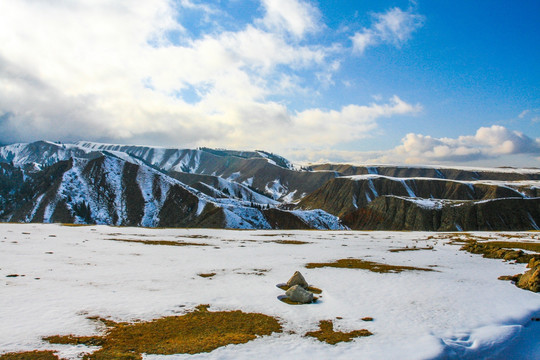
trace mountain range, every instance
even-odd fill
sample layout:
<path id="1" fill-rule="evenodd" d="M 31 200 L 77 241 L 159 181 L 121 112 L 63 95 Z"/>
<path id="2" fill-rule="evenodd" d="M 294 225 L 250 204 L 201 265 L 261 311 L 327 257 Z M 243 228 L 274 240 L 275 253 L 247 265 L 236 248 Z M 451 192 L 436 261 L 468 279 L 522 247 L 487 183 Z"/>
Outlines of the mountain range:
<path id="1" fill-rule="evenodd" d="M 418 166 L 358 166 L 338 164 L 321 164 L 301 167 L 280 156 L 264 151 L 237 151 L 205 148 L 179 149 L 145 146 L 115 145 L 81 141 L 72 144 L 40 141 L 31 143 L 0 146 L 0 222 L 48 222 L 156 227 L 191 227 L 253 229 L 337 229 L 441 231 L 496 230 L 540 230 L 540 169 L 492 168 L 479 169 Z"/>

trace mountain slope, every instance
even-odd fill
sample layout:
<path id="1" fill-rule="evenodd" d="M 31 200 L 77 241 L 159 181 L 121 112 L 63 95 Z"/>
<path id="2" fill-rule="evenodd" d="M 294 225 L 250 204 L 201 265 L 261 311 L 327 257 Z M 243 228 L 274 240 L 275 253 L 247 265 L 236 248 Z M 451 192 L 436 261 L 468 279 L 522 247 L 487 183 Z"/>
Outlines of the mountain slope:
<path id="1" fill-rule="evenodd" d="M 341 218 L 344 224 L 353 229 L 376 230 L 442 231 L 503 230 L 540 230 L 540 198 L 523 199 L 515 198 L 506 198 L 490 200 L 474 201 L 422 200 L 410 198 L 393 196 L 381 196 L 365 207 L 348 213 Z"/>
<path id="2" fill-rule="evenodd" d="M 271 226 L 260 204 L 228 197 L 216 198 L 205 194 L 151 167 L 126 161 L 110 153 L 84 153 L 84 158 L 71 158 L 48 165 L 40 164 L 31 171 L 25 171 L 8 163 L 1 163 L 0 181 L 2 188 L 0 195 L 0 216 L 3 221 L 37 222 L 93 223 L 125 226 L 172 227 L 261 228 L 287 228 L 294 225 L 303 228 L 342 229 L 337 218 L 319 211 L 300 213 L 277 209 L 268 214 L 272 220 Z M 315 213 L 322 219 L 319 223 L 308 223 L 304 219 Z M 253 200 L 264 200 L 267 207 L 276 203 L 257 193 Z M 228 184 L 230 188 L 236 187 L 248 195 L 250 190 L 240 184 Z M 39 157 L 33 156 L 32 162 Z"/>
<path id="3" fill-rule="evenodd" d="M 540 215 L 535 207 L 540 196 L 540 170 L 503 168 L 488 169 L 388 166 L 358 166 L 334 164 L 313 165 L 309 168 L 299 168 L 280 156 L 263 151 L 238 151 L 218 149 L 175 149 L 145 146 L 102 144 L 87 142 L 68 144 L 40 141 L 29 144 L 15 144 L 0 147 L 0 221 L 91 223 L 140 226 L 241 228 L 258 229 L 281 228 L 310 228 L 339 229 L 346 225 L 353 229 L 478 230 L 488 229 L 499 230 L 535 229 L 540 222 Z"/>

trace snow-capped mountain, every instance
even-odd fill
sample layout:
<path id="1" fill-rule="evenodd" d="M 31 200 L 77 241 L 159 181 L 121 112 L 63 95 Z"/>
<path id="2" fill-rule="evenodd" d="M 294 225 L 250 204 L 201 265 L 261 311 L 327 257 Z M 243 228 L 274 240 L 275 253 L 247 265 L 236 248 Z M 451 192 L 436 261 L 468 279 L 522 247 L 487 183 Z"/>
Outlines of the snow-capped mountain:
<path id="1" fill-rule="evenodd" d="M 262 151 L 239 151 L 208 149 L 178 149 L 144 146 L 102 144 L 83 141 L 71 144 L 40 141 L 35 143 L 0 146 L 0 217 L 1 221 L 89 223 L 157 227 L 198 227 L 263 229 L 278 228 L 306 228 L 339 229 L 345 226 L 355 229 L 434 230 L 519 230 L 538 229 L 540 222 L 540 169 L 491 169 L 441 168 L 433 167 L 359 166 L 328 164 L 299 168 L 280 156 Z"/>
<path id="2" fill-rule="evenodd" d="M 191 182 L 194 188 L 167 173 L 166 169 L 177 169 L 170 174 L 185 174 L 179 169 L 198 169 L 207 152 L 199 150 L 186 150 L 170 151 L 168 156 L 145 157 L 141 158 L 134 154 L 112 149 L 97 150 L 75 144 L 59 144 L 47 142 L 30 144 L 19 144 L 0 148 L 1 163 L 0 180 L 0 216 L 3 221 L 89 223 L 157 227 L 201 227 L 265 229 L 289 227 L 291 223 L 296 228 L 339 229 L 343 228 L 337 217 L 328 214 L 321 210 L 307 211 L 294 211 L 277 209 L 278 202 L 251 189 L 247 185 L 212 176 Z M 194 187 L 205 188 L 201 191 Z M 157 153 L 159 149 L 150 149 Z"/>

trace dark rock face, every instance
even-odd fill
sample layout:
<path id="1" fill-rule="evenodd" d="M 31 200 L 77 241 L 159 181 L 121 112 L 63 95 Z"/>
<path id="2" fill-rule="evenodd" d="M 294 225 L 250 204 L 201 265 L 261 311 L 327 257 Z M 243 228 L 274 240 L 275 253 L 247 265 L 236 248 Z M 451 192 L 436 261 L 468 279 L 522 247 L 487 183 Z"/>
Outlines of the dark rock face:
<path id="1" fill-rule="evenodd" d="M 380 230 L 442 231 L 502 230 L 529 230 L 534 229 L 536 224 L 540 223 L 540 198 L 526 199 L 505 198 L 486 201 L 473 201 L 442 204 L 440 208 L 427 208 L 407 199 L 396 197 L 385 196 L 378 198 L 362 209 L 347 214 L 342 217 L 343 224 L 353 229 Z"/>
<path id="2" fill-rule="evenodd" d="M 486 183 L 472 183 L 452 181 L 441 179 L 400 179 L 381 177 L 360 178 L 362 179 L 338 178 L 329 181 L 320 188 L 299 201 L 298 208 L 313 209 L 318 208 L 340 217 L 344 224 L 352 229 L 381 230 L 421 230 L 436 231 L 475 230 L 528 230 L 537 228 L 540 221 L 539 199 L 526 197 L 526 193 L 535 194 L 536 189 L 533 185 L 525 188 L 521 185 L 512 188 L 508 186 Z"/>
<path id="3" fill-rule="evenodd" d="M 311 224 L 306 224 L 303 220 L 299 218 L 290 212 L 289 212 L 274 208 L 262 211 L 265 217 L 272 228 L 277 229 L 309 229 L 313 227 L 309 225 Z"/>

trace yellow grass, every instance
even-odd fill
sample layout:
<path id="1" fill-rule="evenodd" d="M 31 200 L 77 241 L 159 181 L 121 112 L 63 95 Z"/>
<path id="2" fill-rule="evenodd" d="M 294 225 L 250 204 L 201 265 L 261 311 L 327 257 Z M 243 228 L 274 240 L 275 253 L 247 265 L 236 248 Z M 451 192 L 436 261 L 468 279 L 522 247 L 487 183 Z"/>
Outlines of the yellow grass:
<path id="1" fill-rule="evenodd" d="M 210 246 L 209 244 L 205 243 L 199 243 L 183 242 L 164 240 L 158 240 L 154 241 L 148 240 L 133 240 L 114 238 L 109 238 L 105 240 L 107 240 L 132 243 L 139 243 L 148 245 L 152 245 L 175 246 Z"/>
<path id="2" fill-rule="evenodd" d="M 130 323 L 117 323 L 110 320 L 104 322 L 109 328 L 103 337 L 79 337 L 71 335 L 63 336 L 51 336 L 44 339 L 52 343 L 73 344 L 100 345 L 101 349 L 83 358 L 88 360 L 121 359 L 142 359 L 141 353 L 165 355 L 185 353 L 192 354 L 211 351 L 224 345 L 245 343 L 260 336 L 282 331 L 281 324 L 274 318 L 260 313 L 245 313 L 241 311 L 224 311 L 214 312 L 208 311 L 208 305 L 198 305 L 197 310 L 181 316 L 170 316 L 146 322 Z"/>
<path id="3" fill-rule="evenodd" d="M 319 331 L 308 332 L 305 336 L 310 336 L 318 339 L 319 341 L 334 345 L 340 342 L 349 342 L 358 337 L 363 337 L 373 335 L 371 332 L 365 329 L 359 330 L 355 330 L 347 333 L 334 331 L 333 326 L 333 322 L 330 320 L 322 320 L 319 324 Z"/>
<path id="4" fill-rule="evenodd" d="M 45 351 L 36 351 L 9 353 L 4 354 L 0 356 L 0 360 L 60 360 L 53 351 Z"/>
<path id="5" fill-rule="evenodd" d="M 357 269 L 363 269 L 379 273 L 398 273 L 404 271 L 435 271 L 431 269 L 407 266 L 391 265 L 380 263 L 362 260 L 363 259 L 340 259 L 333 262 L 321 263 L 308 263 L 305 267 L 309 269 L 315 268 L 330 267 L 340 268 Z"/>

